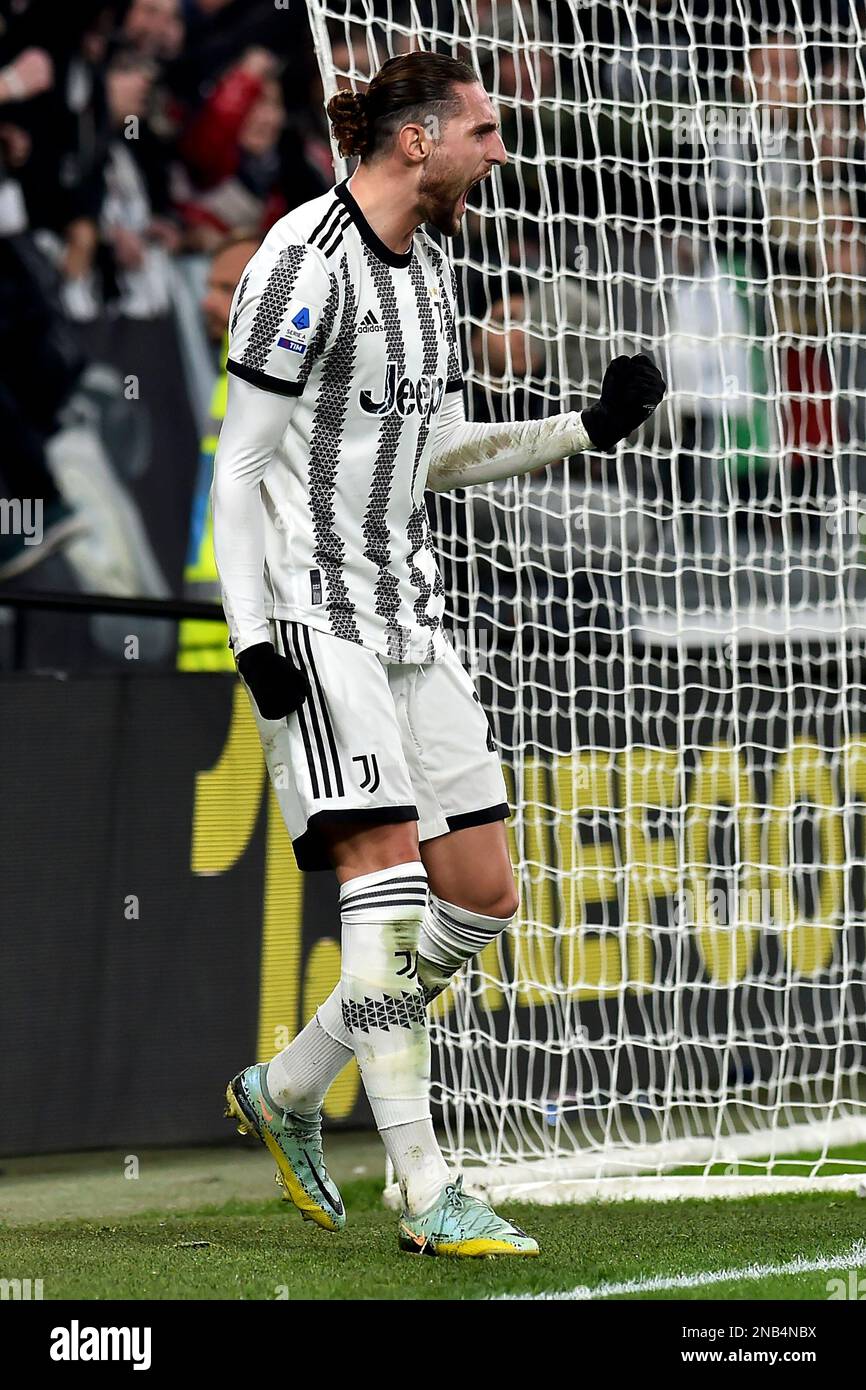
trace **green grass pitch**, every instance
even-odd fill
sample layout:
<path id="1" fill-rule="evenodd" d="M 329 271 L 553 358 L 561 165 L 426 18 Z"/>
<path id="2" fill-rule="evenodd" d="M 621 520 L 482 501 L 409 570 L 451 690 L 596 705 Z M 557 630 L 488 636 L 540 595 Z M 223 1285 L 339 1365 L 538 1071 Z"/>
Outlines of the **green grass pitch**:
<path id="1" fill-rule="evenodd" d="M 538 1238 L 543 1251 L 537 1260 L 438 1260 L 401 1254 L 396 1247 L 396 1216 L 381 1206 L 381 1182 L 368 1177 L 343 1184 L 351 1222 L 344 1234 L 330 1235 L 302 1221 L 294 1209 L 276 1199 L 236 1200 L 191 1210 L 158 1209 L 108 1218 L 79 1218 L 6 1224 L 2 1237 L 4 1275 L 43 1279 L 44 1299 L 481 1299 L 499 1295 L 541 1295 L 635 1283 L 639 1287 L 612 1295 L 620 1298 L 827 1300 L 829 1279 L 862 1279 L 866 1294 L 866 1201 L 854 1194 L 837 1193 L 726 1200 L 535 1207 L 505 1203 L 501 1209 Z M 723 1282 L 649 1290 L 640 1286 L 651 1279 L 700 1277 L 718 1270 L 751 1272 Z M 778 1274 L 758 1271 L 799 1260 L 828 1262 L 841 1261 L 837 1268 Z"/>

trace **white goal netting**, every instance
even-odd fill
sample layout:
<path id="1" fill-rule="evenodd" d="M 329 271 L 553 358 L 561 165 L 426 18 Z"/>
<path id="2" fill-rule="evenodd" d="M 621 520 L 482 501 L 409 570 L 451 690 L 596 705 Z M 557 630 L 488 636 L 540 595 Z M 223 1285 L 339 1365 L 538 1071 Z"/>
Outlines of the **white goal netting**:
<path id="1" fill-rule="evenodd" d="M 434 1012 L 435 1094 L 451 1153 L 477 1188 L 551 1199 L 601 1193 L 755 1190 L 778 1182 L 850 1184 L 866 1171 L 866 934 L 864 906 L 866 735 L 861 719 L 866 631 L 866 104 L 866 33 L 853 3 L 753 3 L 440 0 L 310 0 L 310 18 L 327 96 L 341 84 L 363 84 L 387 56 L 419 46 L 469 59 L 498 107 L 509 164 L 471 195 L 464 235 L 449 246 L 457 271 L 469 416 L 519 419 L 576 407 L 597 396 L 605 364 L 619 352 L 648 352 L 669 380 L 669 395 L 649 427 L 610 456 L 582 455 L 540 475 L 435 500 L 435 520 L 454 638 L 489 712 L 513 792 L 512 850 L 522 898 L 518 927 L 462 976 Z"/>

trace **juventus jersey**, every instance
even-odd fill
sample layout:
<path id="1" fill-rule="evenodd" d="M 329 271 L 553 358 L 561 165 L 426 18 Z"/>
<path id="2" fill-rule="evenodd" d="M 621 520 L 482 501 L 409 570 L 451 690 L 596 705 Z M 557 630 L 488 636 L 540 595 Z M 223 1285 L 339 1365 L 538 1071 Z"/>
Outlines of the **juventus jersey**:
<path id="1" fill-rule="evenodd" d="M 242 275 L 231 309 L 227 371 L 265 390 L 298 398 L 288 428 L 260 487 L 265 511 L 265 616 L 302 622 L 370 648 L 396 662 L 430 661 L 441 655 L 445 645 L 441 627 L 444 596 L 429 533 L 424 494 L 437 417 L 445 394 L 463 386 L 456 338 L 454 283 L 450 265 L 431 238 L 419 230 L 408 253 L 396 254 L 377 238 L 344 181 L 329 193 L 304 204 L 276 223 Z"/>

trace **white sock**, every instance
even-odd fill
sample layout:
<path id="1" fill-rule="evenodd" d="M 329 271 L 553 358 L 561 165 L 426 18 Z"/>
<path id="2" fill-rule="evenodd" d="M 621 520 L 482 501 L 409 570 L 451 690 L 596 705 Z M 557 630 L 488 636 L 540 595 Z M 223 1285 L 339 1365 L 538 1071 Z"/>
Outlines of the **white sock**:
<path id="1" fill-rule="evenodd" d="M 342 984 L 338 984 L 303 1030 L 270 1062 L 267 1074 L 267 1088 L 277 1103 L 302 1115 L 314 1115 L 321 1107 L 328 1089 L 354 1054 L 352 1037 L 343 1019 Z M 418 942 L 418 972 L 430 998 L 441 992 L 463 963 L 474 956 L 513 921 L 513 917 L 505 919 L 486 916 L 441 900 L 429 892 Z M 407 1149 L 416 1147 L 417 1135 L 410 1141 L 403 1135 L 394 1141 L 395 1154 L 387 1140 L 385 1144 L 400 1180 L 401 1167 L 398 1158 L 405 1140 Z M 381 891 L 381 879 L 387 880 L 391 870 L 368 876 Z M 440 1189 L 448 1174 L 440 1154 L 443 1176 L 439 1184 Z M 400 868 L 413 868 L 423 874 L 423 867 L 416 864 Z M 409 1211 L 424 1210 L 423 1206 L 411 1205 Z M 406 1131 L 408 1125 L 398 1124 L 398 1131 Z M 440 1153 L 434 1136 L 435 1153 Z"/>
<path id="2" fill-rule="evenodd" d="M 269 1063 L 266 1080 L 268 1090 L 275 1101 L 284 1107 L 304 1116 L 314 1116 L 321 1107 L 328 1089 L 336 1077 L 353 1057 L 352 1043 L 342 1019 L 341 990 L 339 984 L 296 1038 Z"/>
<path id="3" fill-rule="evenodd" d="M 362 1080 L 378 1129 L 429 1117 L 430 1052 L 423 995 L 417 976 L 417 941 L 426 899 L 426 876 L 422 862 L 416 861 L 361 875 L 340 885 L 342 933 L 342 1018 L 351 1037 Z"/>
<path id="4" fill-rule="evenodd" d="M 313 1115 L 319 1110 L 330 1085 L 353 1055 L 351 1039 L 343 1021 L 341 990 L 339 984 L 295 1040 L 270 1062 L 267 1075 L 267 1086 L 273 1100 L 300 1115 Z M 449 1171 L 436 1139 L 431 1119 L 427 1119 L 382 1129 L 381 1136 L 387 1153 L 394 1167 L 406 1210 L 412 1214 L 426 1210 L 435 1201 L 449 1177 Z"/>
<path id="5" fill-rule="evenodd" d="M 354 878 L 341 886 L 343 1018 L 351 1037 L 368 1100 L 378 1129 L 394 1165 L 407 1209 L 418 1212 L 431 1204 L 449 1174 L 431 1126 L 429 1093 L 430 1053 L 425 1004 L 417 969 L 417 942 L 427 898 L 426 875 L 421 861 L 415 861 Z"/>
<path id="6" fill-rule="evenodd" d="M 492 917 L 455 905 L 438 898 L 430 891 L 419 938 L 419 973 L 429 1001 L 445 988 L 455 973 L 464 963 L 478 954 L 514 921 L 515 914 L 508 918 Z"/>
<path id="7" fill-rule="evenodd" d="M 449 1178 L 449 1171 L 434 1132 L 432 1120 L 427 1119 L 383 1129 L 381 1135 L 387 1153 L 394 1167 L 406 1211 L 412 1215 L 425 1211 L 435 1202 Z"/>

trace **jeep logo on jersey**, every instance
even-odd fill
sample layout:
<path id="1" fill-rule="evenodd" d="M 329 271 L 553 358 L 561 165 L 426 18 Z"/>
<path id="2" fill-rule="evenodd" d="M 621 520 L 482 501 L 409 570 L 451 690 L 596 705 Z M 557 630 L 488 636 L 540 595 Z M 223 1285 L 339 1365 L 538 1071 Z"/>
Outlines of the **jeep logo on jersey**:
<path id="1" fill-rule="evenodd" d="M 394 411 L 405 417 L 416 411 L 428 422 L 440 408 L 445 391 L 445 380 L 441 377 L 422 376 L 418 381 L 406 376 L 397 379 L 397 363 L 389 361 L 386 367 L 384 380 L 380 393 L 382 399 L 374 399 L 373 394 L 367 390 L 360 392 L 360 406 L 366 413 L 378 416 L 388 415 Z"/>

